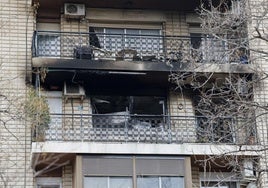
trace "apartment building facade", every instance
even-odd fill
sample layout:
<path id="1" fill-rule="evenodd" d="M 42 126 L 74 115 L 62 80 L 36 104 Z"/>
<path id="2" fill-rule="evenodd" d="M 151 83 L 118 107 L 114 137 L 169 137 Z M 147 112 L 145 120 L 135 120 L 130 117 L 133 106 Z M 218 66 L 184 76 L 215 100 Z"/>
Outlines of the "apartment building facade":
<path id="1" fill-rule="evenodd" d="M 161 1 L 142 0 L 120 1 L 75 0 L 71 1 L 59 0 L 49 1 L 45 0 L 13 1 L 1 2 L 3 17 L 1 38 L 3 77 L 7 93 L 13 93 L 18 99 L 26 97 L 31 84 L 39 96 L 45 98 L 49 107 L 49 123 L 34 125 L 28 120 L 24 118 L 12 120 L 3 137 L 2 149 L 11 148 L 2 154 L 8 157 L 1 161 L 4 165 L 1 184 L 7 187 L 71 188 L 120 187 L 138 188 L 145 187 L 173 188 L 208 187 L 222 187 L 235 188 L 242 187 L 267 186 L 265 173 L 257 174 L 257 163 L 266 166 L 265 153 L 255 152 L 266 145 L 266 119 L 264 114 L 259 118 L 220 116 L 204 116 L 196 107 L 201 95 L 191 84 L 191 80 L 186 77 L 178 82 L 170 81 L 172 74 L 177 78 L 183 75 L 198 74 L 200 79 L 204 75 L 214 73 L 203 88 L 208 91 L 217 80 L 224 80 L 231 74 L 242 78 L 246 77 L 251 79 L 255 73 L 247 51 L 246 59 L 241 56 L 226 56 L 223 51 L 230 46 L 217 39 L 209 37 L 202 31 L 196 9 L 201 4 L 196 1 L 177 2 L 173 0 Z M 265 105 L 265 81 L 254 90 L 254 100 Z M 256 61 L 265 71 L 265 59 Z M 238 96 L 245 95 L 246 90 L 242 86 Z M 237 160 L 238 165 L 230 165 L 230 158 Z M 260 44 L 253 42 L 248 44 L 259 49 Z M 262 112 L 257 110 L 256 117 Z M 252 27 L 249 22 L 249 32 Z M 255 56 L 253 51 L 249 56 Z"/>

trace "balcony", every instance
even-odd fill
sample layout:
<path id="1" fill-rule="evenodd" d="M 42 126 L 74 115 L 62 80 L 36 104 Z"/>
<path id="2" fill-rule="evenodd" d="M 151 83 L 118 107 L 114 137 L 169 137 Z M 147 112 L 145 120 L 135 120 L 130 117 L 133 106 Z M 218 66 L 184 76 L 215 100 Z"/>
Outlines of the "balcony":
<path id="1" fill-rule="evenodd" d="M 228 117 L 211 119 L 199 116 L 186 116 L 140 115 L 134 115 L 124 112 L 115 112 L 117 113 L 103 114 L 51 114 L 51 121 L 48 127 L 40 127 L 33 132 L 33 141 L 36 142 L 50 141 L 93 142 L 126 143 L 175 143 L 179 144 L 184 143 L 213 143 L 236 144 L 256 144 L 257 142 L 255 127 L 255 123 L 248 122 L 244 119 L 237 120 Z"/>
<path id="2" fill-rule="evenodd" d="M 36 31 L 33 40 L 33 57 L 49 57 L 69 59 L 80 59 L 87 60 L 87 62 L 106 61 L 120 61 L 143 62 L 163 63 L 167 65 L 175 64 L 200 63 L 229 64 L 248 64 L 248 55 L 246 51 L 232 52 L 228 49 L 229 44 L 214 38 L 195 36 L 167 36 L 156 34 L 149 35 L 133 34 L 115 34 L 99 32 L 80 33 L 68 32 Z M 238 39 L 233 39 L 232 44 L 236 43 Z M 182 65 L 178 66 L 183 69 Z"/>

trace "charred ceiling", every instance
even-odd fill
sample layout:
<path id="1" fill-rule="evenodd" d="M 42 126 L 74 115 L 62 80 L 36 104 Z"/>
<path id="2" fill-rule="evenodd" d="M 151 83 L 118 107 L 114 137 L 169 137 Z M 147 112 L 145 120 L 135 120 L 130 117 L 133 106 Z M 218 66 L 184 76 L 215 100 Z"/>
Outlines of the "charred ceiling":
<path id="1" fill-rule="evenodd" d="M 44 0 L 33 0 L 33 3 L 38 1 L 39 6 L 37 16 L 37 20 L 49 20 L 55 22 L 59 21 L 60 16 L 63 11 L 64 3 L 70 3 L 85 4 L 85 7 L 90 8 L 101 8 L 124 9 L 139 9 L 162 10 L 168 10 L 179 11 L 192 12 L 196 10 L 200 3 L 200 1 L 198 0 L 187 1 L 187 0 L 180 1 L 176 0 L 168 0 L 164 1 L 160 0 L 107 0 L 98 1 L 100 0 L 89 0 L 91 1 L 83 0 L 71 0 L 73 1 L 65 0 L 56 0 L 52 1 Z"/>

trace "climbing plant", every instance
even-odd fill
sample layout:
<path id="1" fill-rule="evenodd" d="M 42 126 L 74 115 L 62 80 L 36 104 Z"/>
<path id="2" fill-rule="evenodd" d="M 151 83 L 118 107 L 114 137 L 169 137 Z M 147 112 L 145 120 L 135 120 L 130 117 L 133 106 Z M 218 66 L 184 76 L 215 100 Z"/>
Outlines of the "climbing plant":
<path id="1" fill-rule="evenodd" d="M 37 91 L 33 88 L 31 86 L 27 93 L 27 96 L 25 104 L 25 110 L 26 114 L 30 121 L 32 126 L 33 133 L 33 137 L 37 140 L 43 140 L 44 136 L 44 132 L 48 126 L 48 125 L 50 122 L 49 107 L 47 102 L 45 98 L 39 95 Z"/>

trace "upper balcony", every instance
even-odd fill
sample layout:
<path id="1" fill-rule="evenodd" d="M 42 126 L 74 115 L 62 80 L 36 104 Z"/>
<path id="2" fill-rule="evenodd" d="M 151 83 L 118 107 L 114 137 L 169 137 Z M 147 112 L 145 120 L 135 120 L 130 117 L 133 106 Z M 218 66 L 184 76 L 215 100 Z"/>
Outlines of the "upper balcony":
<path id="1" fill-rule="evenodd" d="M 160 30 L 152 29 L 133 29 L 95 28 L 89 27 L 90 32 L 85 33 L 79 32 L 63 32 L 41 31 L 36 31 L 33 38 L 33 67 L 68 68 L 78 69 L 105 70 L 150 71 L 163 71 L 168 72 L 171 70 L 184 72 L 185 71 L 211 71 L 212 68 L 214 72 L 230 72 L 246 73 L 250 72 L 248 57 L 248 53 L 244 51 L 230 53 L 228 49 L 229 44 L 210 37 L 198 36 L 170 36 L 162 35 Z M 235 43 L 237 39 L 233 39 L 231 43 Z M 197 65 L 193 67 L 193 63 Z"/>

